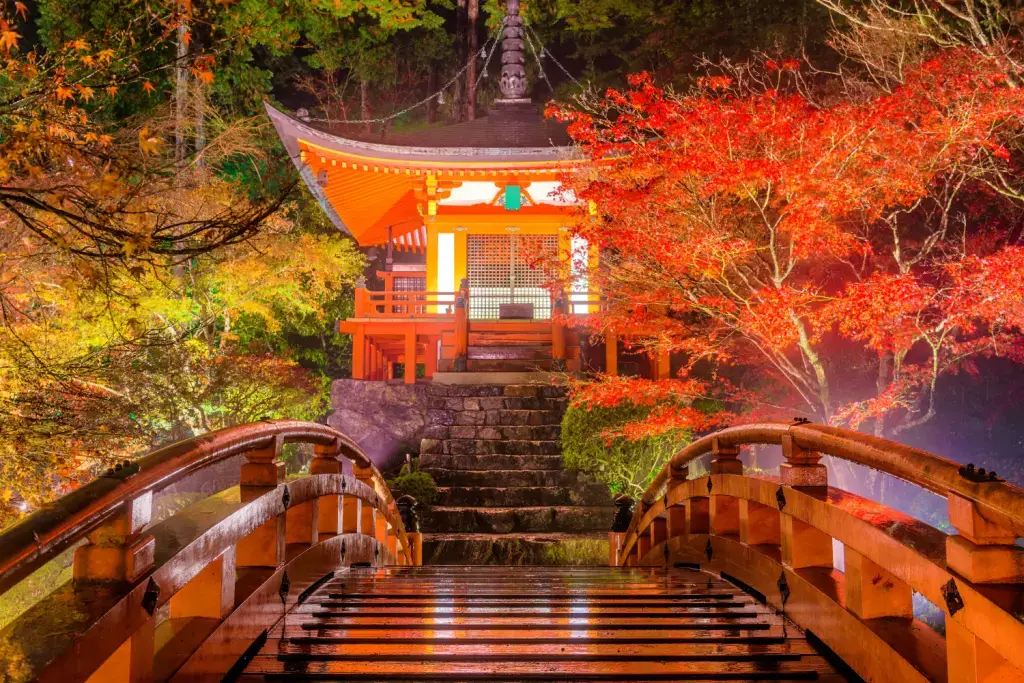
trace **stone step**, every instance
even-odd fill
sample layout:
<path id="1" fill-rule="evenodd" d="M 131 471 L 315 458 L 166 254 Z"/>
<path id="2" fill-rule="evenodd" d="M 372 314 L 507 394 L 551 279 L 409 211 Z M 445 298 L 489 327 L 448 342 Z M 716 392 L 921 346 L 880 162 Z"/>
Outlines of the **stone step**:
<path id="1" fill-rule="evenodd" d="M 495 384 L 478 383 L 472 384 L 447 385 L 443 384 L 426 384 L 426 393 L 430 396 L 459 397 L 522 397 L 545 398 L 564 398 L 568 392 L 564 386 L 549 384 Z"/>
<path id="2" fill-rule="evenodd" d="M 552 357 L 551 345 L 543 346 L 532 344 L 516 344 L 514 345 L 497 345 L 469 346 L 467 356 L 469 360 L 482 359 L 513 359 L 550 361 Z"/>
<path id="3" fill-rule="evenodd" d="M 422 438 L 440 440 L 465 439 L 488 440 L 516 440 L 539 441 L 558 440 L 561 433 L 560 425 L 518 426 L 482 426 L 460 425 L 449 426 L 437 425 L 431 425 L 424 430 Z"/>
<path id="4" fill-rule="evenodd" d="M 456 411 L 448 410 L 427 410 L 427 423 L 431 425 L 444 426 L 527 426 L 560 425 L 562 417 L 561 411 L 519 410 L 476 410 L 470 411 L 460 410 Z"/>
<path id="5" fill-rule="evenodd" d="M 556 470 L 469 470 L 434 468 L 426 468 L 421 465 L 421 469 L 431 475 L 440 487 L 466 487 L 502 485 L 508 487 L 570 487 L 578 485 L 586 476 L 574 471 Z M 591 483 L 583 480 L 583 484 Z"/>
<path id="6" fill-rule="evenodd" d="M 518 487 L 514 486 L 470 487 L 438 487 L 438 505 L 445 506 L 473 506 L 486 508 L 499 507 L 573 506 L 586 505 L 610 505 L 612 501 L 607 486 L 599 484 L 571 487 Z M 497 480 L 493 483 L 503 483 Z"/>
<path id="7" fill-rule="evenodd" d="M 443 469 L 465 471 L 522 470 L 561 471 L 561 455 L 518 455 L 498 454 L 476 455 L 456 455 L 432 453 L 423 453 L 420 457 L 420 467 L 426 470 L 435 469 Z"/>
<path id="8" fill-rule="evenodd" d="M 553 359 L 549 357 L 537 359 L 532 358 L 524 359 L 509 358 L 489 359 L 469 358 L 466 363 L 466 371 L 471 372 L 492 373 L 513 372 L 551 372 L 558 369 Z M 441 359 L 438 364 L 438 372 L 455 372 L 455 359 Z"/>
<path id="9" fill-rule="evenodd" d="M 493 345 L 498 346 L 529 345 L 533 346 L 544 345 L 550 346 L 552 342 L 552 336 L 550 332 L 502 332 L 498 331 L 480 332 L 475 332 L 470 329 L 467 343 L 471 346 L 484 346 Z"/>
<path id="10" fill-rule="evenodd" d="M 518 455 L 561 455 L 561 442 L 557 440 L 508 440 L 486 439 L 433 439 L 425 438 L 421 440 L 420 455 L 429 454 L 475 455 L 497 454 Z"/>
<path id="11" fill-rule="evenodd" d="M 421 528 L 427 533 L 434 531 L 470 533 L 522 533 L 553 532 L 570 533 L 608 531 L 615 516 L 615 506 L 553 506 L 490 508 L 434 506 L 421 512 Z"/>
<path id="12" fill-rule="evenodd" d="M 567 399 L 561 398 L 506 396 L 463 397 L 459 396 L 432 396 L 427 398 L 427 408 L 431 410 L 472 411 L 508 410 L 553 411 L 564 412 L 567 406 Z"/>
<path id="13" fill-rule="evenodd" d="M 506 566 L 529 565 L 548 565 L 603 566 L 608 563 L 608 532 L 598 532 L 591 534 L 425 534 L 423 538 L 424 565 L 497 565 Z"/>

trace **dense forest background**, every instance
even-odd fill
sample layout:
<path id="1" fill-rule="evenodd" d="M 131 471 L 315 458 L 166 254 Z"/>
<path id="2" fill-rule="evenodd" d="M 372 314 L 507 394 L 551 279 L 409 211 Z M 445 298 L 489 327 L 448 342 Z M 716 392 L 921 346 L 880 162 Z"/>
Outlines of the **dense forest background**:
<path id="1" fill-rule="evenodd" d="M 3 0 L 0 4 L 0 414 L 0 525 L 89 479 L 98 469 L 178 438 L 264 417 L 317 418 L 327 410 L 327 384 L 348 373 L 349 343 L 332 329 L 351 307 L 351 289 L 369 265 L 365 254 L 329 224 L 302 185 L 262 112 L 265 101 L 371 135 L 390 129 L 439 125 L 483 115 L 497 94 L 498 59 L 484 72 L 485 48 L 497 33 L 503 6 L 495 0 L 343 0 L 281 1 Z M 712 71 L 733 70 L 751 61 L 798 59 L 824 79 L 850 62 L 854 44 L 835 36 L 856 36 L 859 23 L 816 0 L 645 1 L 539 0 L 523 4 L 531 42 L 528 65 L 534 102 L 571 102 L 582 93 L 626 86 L 627 75 L 646 70 L 657 83 L 684 91 Z M 941 418 L 903 438 L 946 455 L 983 462 L 1022 447 L 1018 366 L 991 358 L 976 373 L 946 376 L 937 403 Z M 943 49 L 956 37 L 939 36 Z"/>

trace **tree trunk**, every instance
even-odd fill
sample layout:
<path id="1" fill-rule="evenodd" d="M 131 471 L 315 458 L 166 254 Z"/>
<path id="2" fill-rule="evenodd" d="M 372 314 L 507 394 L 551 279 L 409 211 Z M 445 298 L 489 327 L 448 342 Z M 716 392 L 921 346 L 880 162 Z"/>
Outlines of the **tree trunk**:
<path id="1" fill-rule="evenodd" d="M 195 86 L 195 91 L 193 96 L 195 123 L 194 143 L 196 158 L 196 166 L 200 168 L 204 168 L 206 164 L 203 156 L 203 151 L 207 143 L 205 131 L 205 124 L 206 96 L 205 87 L 201 82 L 197 80 Z"/>
<path id="2" fill-rule="evenodd" d="M 474 120 L 477 100 L 476 93 L 476 85 L 477 73 L 476 69 L 478 44 L 477 25 L 479 13 L 479 0 L 468 0 L 468 23 L 467 78 L 467 109 L 466 114 L 468 120 Z"/>
<path id="3" fill-rule="evenodd" d="M 466 62 L 467 0 L 458 0 L 456 11 L 456 43 L 459 65 L 464 65 Z M 453 102 L 453 118 L 457 121 L 464 121 L 466 107 L 464 94 L 465 88 L 462 78 L 457 78 L 454 83 Z"/>
<path id="4" fill-rule="evenodd" d="M 432 95 L 437 91 L 438 83 L 438 67 L 436 61 L 431 61 L 430 67 L 428 75 L 427 86 L 428 95 Z M 438 109 L 437 97 L 431 97 L 427 104 L 427 123 L 435 123 L 437 119 Z"/>
<path id="5" fill-rule="evenodd" d="M 366 79 L 361 79 L 360 84 L 361 119 L 368 120 L 371 116 L 369 99 L 370 97 L 370 92 L 369 83 Z M 364 125 L 364 129 L 367 134 L 372 132 L 371 124 L 367 121 Z"/>
<path id="6" fill-rule="evenodd" d="M 179 3 L 178 8 L 180 21 L 177 28 L 176 45 L 176 57 L 174 71 L 175 86 L 173 108 L 174 112 L 175 152 L 175 166 L 178 171 L 183 170 L 187 156 L 185 123 L 188 97 L 188 82 L 187 59 L 189 50 L 186 37 L 190 31 L 185 16 L 185 7 L 184 3 Z"/>

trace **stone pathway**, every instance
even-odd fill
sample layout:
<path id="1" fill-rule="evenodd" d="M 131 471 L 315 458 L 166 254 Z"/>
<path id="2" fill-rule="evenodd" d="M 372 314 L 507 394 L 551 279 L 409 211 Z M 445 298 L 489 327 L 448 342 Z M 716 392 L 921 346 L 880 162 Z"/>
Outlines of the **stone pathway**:
<path id="1" fill-rule="evenodd" d="M 421 511 L 421 522 L 424 533 L 424 563 L 441 564 L 531 564 L 557 563 L 588 549 L 591 556 L 601 555 L 601 541 L 607 558 L 606 540 L 614 512 L 607 486 L 578 473 L 564 470 L 561 464 L 560 423 L 567 401 L 563 387 L 530 385 L 456 385 L 434 384 L 428 386 L 427 437 L 421 443 L 420 468 L 432 474 L 439 487 L 439 500 L 432 508 Z M 571 543 L 590 539 L 590 544 Z"/>

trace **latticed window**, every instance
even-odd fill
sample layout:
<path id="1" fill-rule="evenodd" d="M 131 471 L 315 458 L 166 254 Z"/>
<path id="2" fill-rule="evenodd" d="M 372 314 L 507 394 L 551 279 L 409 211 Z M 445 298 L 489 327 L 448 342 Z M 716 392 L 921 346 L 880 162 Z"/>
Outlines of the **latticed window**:
<path id="1" fill-rule="evenodd" d="M 423 292 L 426 288 L 426 277 L 393 277 L 393 291 L 398 292 Z M 392 307 L 392 314 L 399 314 L 403 312 L 403 308 L 400 304 Z M 417 306 L 414 311 L 417 315 L 425 312 L 425 306 Z M 394 301 L 407 301 L 409 297 L 397 296 L 393 297 Z"/>
<path id="2" fill-rule="evenodd" d="M 557 256 L 558 240 L 557 235 L 469 235 L 468 240 L 468 251 L 469 315 L 470 319 L 495 319 L 499 317 L 501 304 L 513 303 L 522 304 L 533 304 L 533 319 L 551 319 L 550 294 L 544 286 L 549 279 L 545 271 L 538 263 Z"/>

